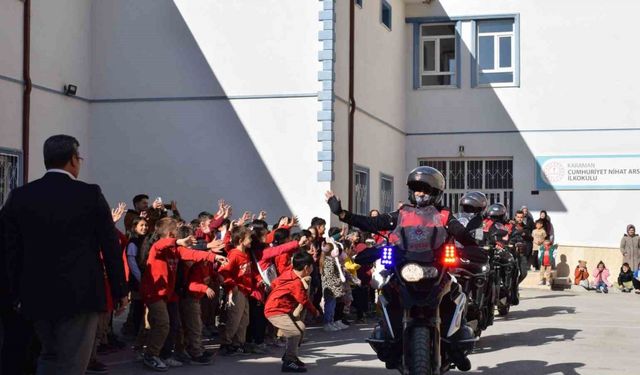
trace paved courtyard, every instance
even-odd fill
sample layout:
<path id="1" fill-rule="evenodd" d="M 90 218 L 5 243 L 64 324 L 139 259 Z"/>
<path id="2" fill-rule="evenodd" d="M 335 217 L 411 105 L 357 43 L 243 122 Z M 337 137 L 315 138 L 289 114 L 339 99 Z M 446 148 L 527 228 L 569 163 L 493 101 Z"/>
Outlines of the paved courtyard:
<path id="1" fill-rule="evenodd" d="M 583 291 L 552 292 L 545 290 L 530 289 L 522 291 L 522 302 L 512 310 L 506 319 L 499 318 L 482 336 L 472 357 L 473 370 L 469 374 L 506 375 L 520 374 L 533 375 L 577 374 L 584 375 L 599 375 L 635 373 L 638 363 L 638 351 L 640 343 L 640 295 L 616 293 L 612 292 L 606 295 Z M 357 326 L 335 334 L 324 333 L 316 327 L 311 330 L 301 352 L 303 360 L 308 363 L 309 373 L 328 374 L 380 375 L 398 373 L 386 370 L 364 340 L 369 334 L 371 326 Z M 251 375 L 279 373 L 279 351 L 274 351 L 273 355 L 261 358 L 253 357 L 218 358 L 214 366 L 202 367 L 188 367 L 169 370 L 175 374 L 218 374 Z M 117 354 L 105 358 L 110 365 L 110 373 L 114 375 L 149 373 L 129 355 Z"/>

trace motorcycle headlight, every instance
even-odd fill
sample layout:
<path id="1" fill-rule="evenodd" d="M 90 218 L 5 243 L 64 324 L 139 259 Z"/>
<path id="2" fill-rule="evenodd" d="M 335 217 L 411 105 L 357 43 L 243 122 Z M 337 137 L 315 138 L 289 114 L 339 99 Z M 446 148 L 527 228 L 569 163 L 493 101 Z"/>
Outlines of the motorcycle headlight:
<path id="1" fill-rule="evenodd" d="M 437 268 L 429 266 L 425 267 L 415 263 L 409 263 L 402 267 L 400 274 L 402 278 L 407 282 L 417 282 L 423 279 L 428 278 L 433 278 L 437 277 L 438 273 Z"/>

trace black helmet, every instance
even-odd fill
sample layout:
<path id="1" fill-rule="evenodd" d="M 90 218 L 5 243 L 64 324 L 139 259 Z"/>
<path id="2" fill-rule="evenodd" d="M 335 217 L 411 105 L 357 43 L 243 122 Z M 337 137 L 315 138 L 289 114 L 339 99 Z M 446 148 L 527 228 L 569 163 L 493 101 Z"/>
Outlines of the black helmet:
<path id="1" fill-rule="evenodd" d="M 426 166 L 421 166 L 412 170 L 409 175 L 407 181 L 407 185 L 409 189 L 409 201 L 416 206 L 425 206 L 438 204 L 441 199 L 445 186 L 445 179 L 441 172 L 434 168 Z M 420 191 L 426 194 L 424 198 L 418 203 L 413 192 Z"/>
<path id="2" fill-rule="evenodd" d="M 501 221 L 505 219 L 507 212 L 505 205 L 498 203 L 497 203 L 490 205 L 487 211 L 487 216 L 488 216 L 493 219 Z"/>
<path id="3" fill-rule="evenodd" d="M 481 192 L 474 191 L 465 194 L 461 199 L 459 204 L 462 209 L 462 212 L 469 213 L 480 213 L 484 211 L 487 207 L 488 201 L 485 195 Z"/>

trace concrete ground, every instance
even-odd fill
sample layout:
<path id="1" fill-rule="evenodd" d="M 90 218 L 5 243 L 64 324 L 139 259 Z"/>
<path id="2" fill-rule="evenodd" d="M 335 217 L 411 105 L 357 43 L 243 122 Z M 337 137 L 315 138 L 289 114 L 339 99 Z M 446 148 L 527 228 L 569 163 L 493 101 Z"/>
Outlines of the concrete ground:
<path id="1" fill-rule="evenodd" d="M 484 332 L 471 359 L 473 367 L 469 374 L 504 375 L 522 374 L 531 375 L 549 375 L 562 374 L 599 375 L 635 373 L 638 363 L 637 351 L 640 345 L 640 295 L 612 292 L 606 295 L 580 290 L 557 292 L 540 289 L 528 289 L 523 291 L 521 304 L 513 308 L 506 318 L 498 318 L 493 326 Z M 364 340 L 369 334 L 371 326 L 361 325 L 333 334 L 323 332 L 317 328 L 312 328 L 308 334 L 308 341 L 302 346 L 301 357 L 308 365 L 309 373 L 328 374 L 380 375 L 398 373 L 386 370 Z M 251 375 L 279 373 L 281 349 L 275 348 L 271 356 L 236 357 L 232 358 L 218 357 L 214 365 L 203 367 L 188 367 L 169 370 L 174 374 L 218 374 Z M 150 373 L 128 353 L 120 353 L 101 358 L 110 366 L 110 374 L 117 375 Z M 462 374 L 453 370 L 450 374 Z"/>

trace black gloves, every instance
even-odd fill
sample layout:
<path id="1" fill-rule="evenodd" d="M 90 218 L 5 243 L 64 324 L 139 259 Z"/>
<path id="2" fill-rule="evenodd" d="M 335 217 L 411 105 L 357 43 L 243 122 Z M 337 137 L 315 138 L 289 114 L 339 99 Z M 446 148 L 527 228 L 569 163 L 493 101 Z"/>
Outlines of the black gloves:
<path id="1" fill-rule="evenodd" d="M 343 210 L 341 206 L 341 202 L 334 196 L 333 196 L 326 202 L 329 206 L 332 213 L 336 215 L 339 215 Z"/>

